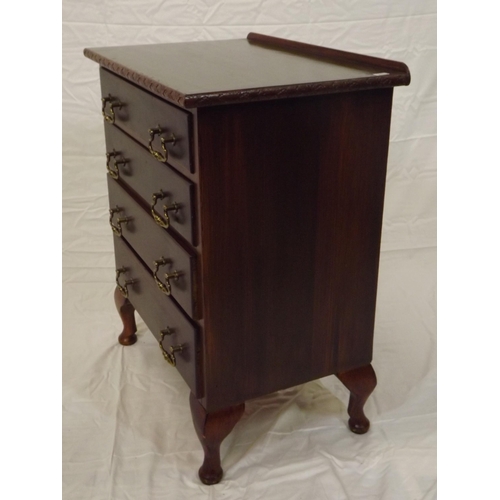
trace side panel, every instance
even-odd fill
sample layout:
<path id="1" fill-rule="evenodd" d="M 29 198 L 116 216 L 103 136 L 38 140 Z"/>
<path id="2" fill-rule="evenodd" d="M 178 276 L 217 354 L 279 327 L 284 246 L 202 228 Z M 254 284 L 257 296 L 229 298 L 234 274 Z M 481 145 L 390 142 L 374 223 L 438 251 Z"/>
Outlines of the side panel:
<path id="1" fill-rule="evenodd" d="M 202 274 L 204 299 L 205 398 L 202 403 L 209 411 L 371 362 L 377 278 L 392 94 L 392 88 L 317 97 L 198 109 L 198 142 L 200 166 L 200 206 L 202 241 Z"/>

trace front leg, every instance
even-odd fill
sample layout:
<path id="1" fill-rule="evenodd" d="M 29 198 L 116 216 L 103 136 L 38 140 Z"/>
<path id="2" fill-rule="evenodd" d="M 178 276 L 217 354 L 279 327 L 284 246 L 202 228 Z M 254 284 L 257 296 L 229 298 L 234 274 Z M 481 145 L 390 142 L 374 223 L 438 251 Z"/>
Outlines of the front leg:
<path id="1" fill-rule="evenodd" d="M 373 391 L 376 386 L 377 382 L 376 376 L 372 366 L 370 364 L 363 367 L 358 368 L 345 372 L 337 374 L 337 376 L 350 392 L 350 397 L 348 407 L 348 413 L 350 417 L 349 422 L 349 426 L 351 431 L 358 434 L 365 434 L 369 429 L 370 423 L 363 410 L 364 405 L 369 396 Z"/>
<path id="2" fill-rule="evenodd" d="M 125 346 L 134 344 L 137 341 L 136 330 L 137 332 L 134 314 L 135 309 L 128 299 L 123 296 L 118 287 L 115 287 L 114 298 L 116 307 L 123 323 L 123 330 L 118 339 L 119 343 Z"/>
<path id="3" fill-rule="evenodd" d="M 191 392 L 190 397 L 190 405 L 194 426 L 204 451 L 204 461 L 199 471 L 199 477 L 203 483 L 209 485 L 218 483 L 221 479 L 223 474 L 220 458 L 220 444 L 231 431 L 244 413 L 245 405 L 244 403 L 211 413 L 208 413 Z"/>

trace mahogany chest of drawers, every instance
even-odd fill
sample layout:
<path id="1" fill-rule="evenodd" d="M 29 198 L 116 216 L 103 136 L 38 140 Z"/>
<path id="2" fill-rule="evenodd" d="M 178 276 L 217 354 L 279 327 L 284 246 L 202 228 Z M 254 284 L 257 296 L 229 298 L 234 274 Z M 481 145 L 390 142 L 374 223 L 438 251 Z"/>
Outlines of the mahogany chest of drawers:
<path id="1" fill-rule="evenodd" d="M 126 346 L 136 342 L 134 310 L 138 312 L 158 341 L 160 354 L 181 373 L 191 391 L 190 402 L 194 425 L 206 454 L 199 476 L 206 485 L 218 482 L 222 476 L 218 447 L 242 415 L 246 400 L 335 373 L 350 391 L 349 424 L 351 431 L 364 434 L 370 426 L 362 407 L 377 383 L 371 364 L 379 255 L 393 87 L 409 84 L 410 76 L 405 64 L 251 33 L 247 39 L 205 42 L 85 49 L 85 55 L 100 64 L 109 200 L 109 222 L 113 232 L 116 263 L 116 304 L 124 326 L 119 342 Z"/>

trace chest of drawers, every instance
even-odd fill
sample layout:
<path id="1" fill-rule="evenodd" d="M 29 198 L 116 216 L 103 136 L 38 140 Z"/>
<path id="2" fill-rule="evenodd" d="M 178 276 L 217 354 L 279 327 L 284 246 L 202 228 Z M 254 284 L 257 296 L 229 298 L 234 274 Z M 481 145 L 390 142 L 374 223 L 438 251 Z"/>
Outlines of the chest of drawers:
<path id="1" fill-rule="evenodd" d="M 208 485 L 221 480 L 219 445 L 241 417 L 246 400 L 335 373 L 350 391 L 349 426 L 354 433 L 365 433 L 370 426 L 362 407 L 377 383 L 371 365 L 379 254 L 393 87 L 409 84 L 410 76 L 405 64 L 251 33 L 246 40 L 236 40 L 85 49 L 85 55 L 100 64 L 110 211 L 109 220 L 114 236 L 116 267 L 115 301 L 124 326 L 118 341 L 126 346 L 135 343 L 135 309 L 159 342 L 159 354 L 179 371 L 191 390 L 190 403 L 195 428 L 206 455 L 198 476 Z"/>

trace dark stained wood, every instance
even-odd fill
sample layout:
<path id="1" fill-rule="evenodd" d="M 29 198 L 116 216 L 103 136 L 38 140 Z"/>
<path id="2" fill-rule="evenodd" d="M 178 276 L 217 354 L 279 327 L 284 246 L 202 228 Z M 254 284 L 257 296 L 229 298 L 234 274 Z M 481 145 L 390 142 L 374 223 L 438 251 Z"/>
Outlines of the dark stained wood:
<path id="1" fill-rule="evenodd" d="M 348 66 L 367 69 L 380 72 L 383 70 L 393 73 L 403 73 L 406 77 L 406 85 L 410 84 L 410 74 L 407 65 L 401 62 L 364 55 L 305 43 L 251 32 L 246 36 L 250 43 L 257 44 L 272 49 L 277 49 L 295 53 L 308 57 L 315 57 L 328 60 L 340 64 L 344 64 Z"/>
<path id="2" fill-rule="evenodd" d="M 118 127 L 105 123 L 106 152 L 110 153 L 114 151 L 118 153 L 117 160 L 126 160 L 125 164 L 118 166 L 119 178 L 141 196 L 147 205 L 151 205 L 153 193 L 164 192 L 168 194 L 167 198 L 156 203 L 156 213 L 163 217 L 163 205 L 177 203 L 180 207 L 177 212 L 169 212 L 170 226 L 175 229 L 177 233 L 193 244 L 196 244 L 195 215 L 194 208 L 195 188 L 194 184 L 180 175 L 167 165 L 157 161 L 148 151 L 121 131 Z M 113 168 L 114 157 L 110 162 Z"/>
<path id="3" fill-rule="evenodd" d="M 129 222 L 121 225 L 123 237 L 130 243 L 148 267 L 153 272 L 155 267 L 154 262 L 163 258 L 168 259 L 170 263 L 159 268 L 158 277 L 163 282 L 165 273 L 172 273 L 176 271 L 183 274 L 177 280 L 171 279 L 171 295 L 190 316 L 197 318 L 198 314 L 196 300 L 195 280 L 196 272 L 196 258 L 194 252 L 188 253 L 170 234 L 155 223 L 149 212 L 145 211 L 117 182 L 108 176 L 108 187 L 110 203 L 110 208 L 118 207 L 123 210 L 112 220 L 116 221 L 118 217 L 132 217 Z M 158 287 L 155 293 L 162 294 Z"/>
<path id="4" fill-rule="evenodd" d="M 203 448 L 204 452 L 204 460 L 202 465 L 199 470 L 199 477 L 204 484 L 210 485 L 218 483 L 222 479 L 223 473 L 220 457 L 220 445 L 243 415 L 245 407 L 244 403 L 236 406 L 230 407 L 214 412 L 208 413 L 192 393 L 190 395 L 190 405 L 194 426 Z"/>
<path id="5" fill-rule="evenodd" d="M 410 84 L 409 70 L 404 64 L 342 51 L 329 50 L 252 33 L 247 39 L 179 43 L 85 49 L 84 54 L 104 67 L 154 94 L 186 108 L 324 94 Z"/>
<path id="6" fill-rule="evenodd" d="M 118 340 L 120 344 L 126 346 L 133 345 L 137 340 L 136 331 L 137 331 L 134 314 L 134 308 L 128 299 L 124 297 L 118 288 L 116 286 L 114 293 L 115 304 L 123 324 L 123 332 L 119 335 Z"/>
<path id="7" fill-rule="evenodd" d="M 204 314 L 205 377 L 206 391 L 203 405 L 211 411 L 314 379 L 371 363 L 377 279 L 392 95 L 392 88 L 338 95 L 198 109 L 201 204 L 200 211 L 203 239 L 202 267 Z"/>
<path id="8" fill-rule="evenodd" d="M 138 280 L 133 284 L 128 286 L 129 300 L 158 341 L 161 330 L 169 328 L 173 334 L 165 337 L 163 345 L 168 352 L 170 345 L 183 345 L 183 351 L 175 353 L 177 363 L 176 367 L 196 397 L 201 397 L 203 393 L 202 359 L 199 329 L 196 324 L 187 318 L 172 301 L 169 297 L 157 293 L 156 286 L 152 277 L 123 239 L 115 236 L 114 241 L 116 268 L 123 267 L 127 268 L 126 279 Z M 168 369 L 172 367 L 165 361 L 166 376 L 168 376 Z M 158 348 L 158 356 L 162 356 L 160 348 Z"/>
<path id="9" fill-rule="evenodd" d="M 251 33 L 248 39 L 87 49 L 83 53 L 101 65 L 102 92 L 124 101 L 123 109 L 116 109 L 116 123 L 105 127 L 108 147 L 129 156 L 129 164 L 119 167 L 120 179 L 107 178 L 111 207 L 120 206 L 120 216 L 133 219 L 122 227 L 122 237 L 114 237 L 116 265 L 127 269 L 124 278 L 137 280 L 128 286 L 129 300 L 114 295 L 124 326 L 121 343 L 135 342 L 134 307 L 159 340 L 161 330 L 170 329 L 174 332 L 163 340 L 163 349 L 183 345 L 176 354 L 177 368 L 191 389 L 190 403 L 194 425 L 206 455 L 198 475 L 205 484 L 215 484 L 221 480 L 220 444 L 241 417 L 246 400 L 335 373 L 349 390 L 349 427 L 354 433 L 364 434 L 370 426 L 362 408 L 377 382 L 371 365 L 380 244 L 393 86 L 410 84 L 409 70 L 403 63 Z M 165 189 L 192 211 L 168 231 L 158 226 L 151 215 L 150 193 Z M 175 133 L 180 142 L 171 149 L 171 165 L 179 174 L 147 155 L 148 129 L 160 125 Z M 161 294 L 153 278 L 154 261 L 164 256 L 173 262 L 158 275 L 175 270 L 185 272 L 179 281 L 172 281 L 172 297 Z M 188 112 L 180 108 L 198 108 Z"/>
<path id="10" fill-rule="evenodd" d="M 192 118 L 191 114 L 156 97 L 106 70 L 100 68 L 102 97 L 112 96 L 117 99 L 124 105 L 120 108 L 114 108 L 115 116 L 115 125 L 121 129 L 148 148 L 150 136 L 148 131 L 159 126 L 166 133 L 162 135 L 168 140 L 173 132 L 177 140 L 175 144 L 167 144 L 168 154 L 168 163 L 181 171 L 193 172 L 193 165 L 191 152 L 192 144 Z M 160 136 L 156 136 L 153 143 L 153 148 L 163 154 L 160 143 Z"/>
<path id="11" fill-rule="evenodd" d="M 369 429 L 370 423 L 363 410 L 364 404 L 377 385 L 377 379 L 371 364 L 366 366 L 360 367 L 346 372 L 338 373 L 337 376 L 341 381 L 350 391 L 350 397 L 348 407 L 348 413 L 350 417 L 349 422 L 349 427 L 352 432 L 359 434 L 365 434 Z"/>

